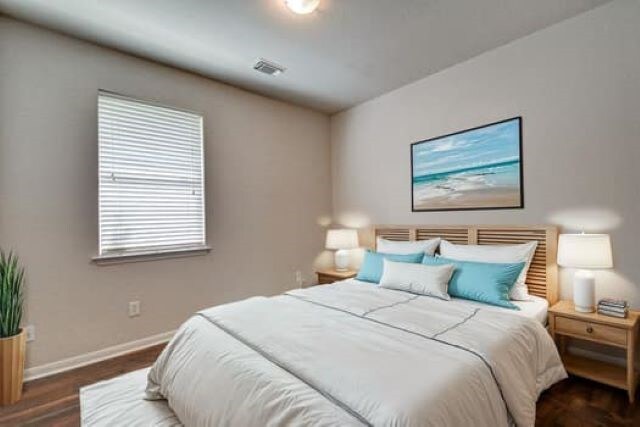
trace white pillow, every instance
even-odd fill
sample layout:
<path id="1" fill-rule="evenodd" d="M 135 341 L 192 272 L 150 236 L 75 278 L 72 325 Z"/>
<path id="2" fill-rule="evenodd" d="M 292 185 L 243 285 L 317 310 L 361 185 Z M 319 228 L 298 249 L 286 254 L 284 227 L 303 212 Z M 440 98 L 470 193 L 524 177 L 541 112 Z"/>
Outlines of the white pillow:
<path id="1" fill-rule="evenodd" d="M 448 285 L 454 270 L 454 265 L 441 265 L 435 266 L 412 263 L 395 262 L 383 259 L 383 273 L 378 286 L 385 288 L 399 290 L 421 295 L 425 295 L 447 300 L 451 299 L 448 293 Z"/>
<path id="2" fill-rule="evenodd" d="M 510 300 L 516 300 L 525 301 L 530 299 L 525 281 L 532 260 L 537 246 L 537 241 L 532 241 L 527 243 L 510 245 L 457 245 L 442 239 L 440 246 L 440 255 L 443 257 L 463 261 L 471 261 L 493 263 L 510 263 L 525 262 L 525 265 L 510 293 Z"/>
<path id="3" fill-rule="evenodd" d="M 440 242 L 440 238 L 426 240 L 412 241 L 393 241 L 378 237 L 376 250 L 378 252 L 390 254 L 400 254 L 404 255 L 409 254 L 414 254 L 423 252 L 431 256 L 433 256 Z"/>

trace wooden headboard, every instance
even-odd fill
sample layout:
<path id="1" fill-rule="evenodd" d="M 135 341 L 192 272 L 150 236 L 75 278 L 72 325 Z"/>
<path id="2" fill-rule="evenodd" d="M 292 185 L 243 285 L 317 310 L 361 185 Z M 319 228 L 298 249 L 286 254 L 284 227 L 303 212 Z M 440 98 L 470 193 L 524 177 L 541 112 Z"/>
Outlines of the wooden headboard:
<path id="1" fill-rule="evenodd" d="M 558 300 L 558 286 L 557 249 L 558 229 L 554 226 L 517 226 L 483 225 L 378 225 L 360 231 L 360 245 L 375 250 L 376 237 L 381 237 L 389 240 L 404 241 L 425 240 L 440 237 L 456 244 L 467 244 L 490 245 L 526 243 L 534 240 L 538 242 L 537 248 L 528 273 L 526 282 L 530 294 L 546 298 L 552 305 Z"/>

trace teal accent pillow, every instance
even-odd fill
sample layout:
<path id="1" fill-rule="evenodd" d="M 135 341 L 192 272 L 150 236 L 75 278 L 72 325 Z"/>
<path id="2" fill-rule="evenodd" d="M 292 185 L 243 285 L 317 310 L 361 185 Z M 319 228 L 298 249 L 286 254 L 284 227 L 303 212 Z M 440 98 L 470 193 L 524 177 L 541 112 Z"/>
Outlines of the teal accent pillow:
<path id="1" fill-rule="evenodd" d="M 383 260 L 386 259 L 391 261 L 413 263 L 420 263 L 425 255 L 424 252 L 413 254 L 388 254 L 366 250 L 362 264 L 358 273 L 355 279 L 375 283 L 379 283 L 383 272 Z"/>
<path id="2" fill-rule="evenodd" d="M 454 260 L 442 257 L 434 257 L 425 255 L 422 264 L 433 265 L 453 264 L 455 269 L 449 283 L 448 292 L 451 296 L 477 301 L 497 306 L 518 310 L 520 308 L 509 301 L 509 293 L 518 278 L 526 263 L 489 263 Z"/>

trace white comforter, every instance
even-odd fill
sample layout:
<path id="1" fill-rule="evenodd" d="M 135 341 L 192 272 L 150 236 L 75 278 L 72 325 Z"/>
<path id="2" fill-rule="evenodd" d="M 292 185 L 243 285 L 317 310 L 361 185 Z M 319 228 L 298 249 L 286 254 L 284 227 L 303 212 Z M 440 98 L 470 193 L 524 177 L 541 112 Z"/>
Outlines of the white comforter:
<path id="1" fill-rule="evenodd" d="M 292 291 L 272 298 L 257 297 L 208 309 L 196 314 L 183 325 L 155 363 L 148 376 L 147 399 L 166 399 L 182 423 L 188 426 L 271 426 L 294 425 L 340 426 L 355 425 L 393 426 L 505 426 L 513 422 L 519 426 L 534 426 L 536 401 L 541 391 L 567 376 L 552 340 L 539 322 L 516 315 L 460 305 L 432 298 L 351 282 Z"/>

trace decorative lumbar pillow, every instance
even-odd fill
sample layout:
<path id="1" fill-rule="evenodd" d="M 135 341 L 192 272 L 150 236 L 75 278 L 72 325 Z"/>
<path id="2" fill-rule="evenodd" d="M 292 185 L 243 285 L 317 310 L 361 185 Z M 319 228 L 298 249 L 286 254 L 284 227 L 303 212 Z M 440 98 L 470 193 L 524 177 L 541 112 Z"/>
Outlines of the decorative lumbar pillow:
<path id="1" fill-rule="evenodd" d="M 390 254 L 370 251 L 368 249 L 365 253 L 364 258 L 356 279 L 374 283 L 379 283 L 381 277 L 383 272 L 383 260 L 387 259 L 392 261 L 408 263 L 420 263 L 425 255 L 423 252 L 412 254 Z"/>
<path id="2" fill-rule="evenodd" d="M 443 257 L 463 261 L 473 261 L 491 263 L 515 263 L 522 262 L 526 263 L 510 293 L 510 299 L 524 301 L 530 299 L 526 282 L 527 274 L 537 246 L 537 241 L 532 241 L 524 244 L 504 245 L 457 245 L 442 239 L 440 246 L 440 253 Z"/>
<path id="3" fill-rule="evenodd" d="M 450 296 L 477 301 L 497 306 L 519 310 L 519 308 L 509 300 L 509 293 L 526 263 L 488 263 L 454 260 L 442 257 L 434 257 L 424 256 L 422 264 L 431 265 L 445 265 L 450 264 L 455 267 L 453 274 L 449 283 L 448 292 Z"/>
<path id="4" fill-rule="evenodd" d="M 382 276 L 380 280 L 380 286 L 386 288 L 404 291 L 415 294 L 435 297 L 446 300 L 450 299 L 447 289 L 454 269 L 454 265 L 430 265 L 418 264 L 395 262 L 384 259 L 383 262 L 384 267 Z"/>
<path id="5" fill-rule="evenodd" d="M 441 239 L 439 238 L 415 241 L 393 241 L 378 237 L 376 242 L 378 251 L 383 253 L 394 254 L 414 254 L 419 252 L 423 252 L 431 256 L 434 254 L 439 244 Z"/>

